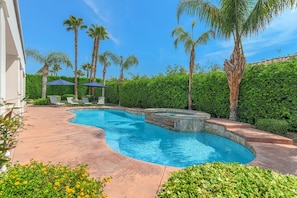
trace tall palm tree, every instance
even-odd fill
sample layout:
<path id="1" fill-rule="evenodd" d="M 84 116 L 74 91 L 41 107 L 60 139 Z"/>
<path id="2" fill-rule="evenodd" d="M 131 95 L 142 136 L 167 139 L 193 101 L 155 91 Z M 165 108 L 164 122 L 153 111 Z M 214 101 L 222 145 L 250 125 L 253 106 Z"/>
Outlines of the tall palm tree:
<path id="1" fill-rule="evenodd" d="M 124 70 L 128 70 L 131 66 L 136 65 L 138 65 L 138 59 L 135 55 L 132 55 L 128 56 L 125 60 L 123 56 L 121 56 L 119 57 L 120 73 L 120 82 L 124 81 Z"/>
<path id="2" fill-rule="evenodd" d="M 214 4 L 206 0 L 180 0 L 177 9 L 177 15 L 178 19 L 182 14 L 186 13 L 193 16 L 197 16 L 199 19 L 204 20 L 221 36 L 226 39 L 234 38 L 234 47 L 230 59 L 224 61 L 224 69 L 227 76 L 230 93 L 230 113 L 229 120 L 237 120 L 237 114 L 239 87 L 241 80 L 242 80 L 246 65 L 246 59 L 244 53 L 242 42 L 242 38 L 257 34 L 260 30 L 264 30 L 266 25 L 270 23 L 273 17 L 281 13 L 283 10 L 296 4 L 295 0 L 238 0 L 220 0 Z"/>
<path id="3" fill-rule="evenodd" d="M 27 49 L 25 52 L 28 57 L 32 57 L 34 59 L 38 62 L 44 65 L 43 66 L 41 69 L 42 73 L 42 98 L 46 98 L 46 88 L 47 80 L 49 69 L 52 66 L 58 64 L 58 65 L 63 64 L 67 66 L 68 67 L 72 67 L 71 61 L 70 60 L 67 55 L 62 52 L 52 52 L 44 55 L 40 54 L 37 50 L 31 49 Z"/>
<path id="4" fill-rule="evenodd" d="M 84 29 L 88 27 L 84 24 L 84 23 L 82 18 L 76 18 L 75 16 L 71 15 L 70 14 L 69 19 L 63 21 L 63 25 L 65 25 L 67 26 L 66 30 L 69 31 L 73 30 L 74 32 L 74 37 L 75 43 L 74 41 L 75 47 L 75 67 L 74 74 L 75 78 L 74 93 L 75 100 L 79 99 L 78 98 L 78 85 L 77 72 L 78 66 L 77 68 L 78 60 L 77 61 L 78 53 L 78 30 L 80 29 Z"/>
<path id="5" fill-rule="evenodd" d="M 87 32 L 90 37 L 94 39 L 94 42 L 92 54 L 92 64 L 91 62 L 92 67 L 90 77 L 90 81 L 96 81 L 96 70 L 97 62 L 99 51 L 100 40 L 110 39 L 108 33 L 104 27 L 92 24 L 90 28 L 89 26 L 88 32 Z"/>
<path id="6" fill-rule="evenodd" d="M 89 74 L 91 69 L 91 64 L 89 63 L 83 63 L 81 66 L 81 67 L 85 72 L 86 70 L 86 77 L 89 78 Z"/>
<path id="7" fill-rule="evenodd" d="M 175 48 L 177 48 L 179 42 L 183 42 L 184 44 L 185 51 L 186 53 L 190 53 L 189 71 L 189 75 L 188 96 L 188 109 L 191 110 L 192 108 L 192 85 L 194 70 L 195 57 L 196 53 L 195 52 L 195 48 L 199 45 L 206 44 L 209 40 L 211 35 L 213 37 L 215 36 L 215 32 L 211 30 L 202 34 L 195 40 L 194 39 L 193 31 L 196 24 L 193 20 L 192 25 L 192 33 L 187 32 L 180 26 L 179 26 L 172 31 L 172 36 L 176 36 L 174 43 Z"/>
<path id="8" fill-rule="evenodd" d="M 99 61 L 103 66 L 103 84 L 105 87 L 106 83 L 106 73 L 107 67 L 111 65 L 111 62 L 109 60 L 110 58 L 113 62 L 113 63 L 117 64 L 119 63 L 119 59 L 116 55 L 109 51 L 107 51 L 103 52 L 100 56 L 99 54 Z M 105 95 L 105 89 L 102 89 L 102 97 L 106 96 Z"/>

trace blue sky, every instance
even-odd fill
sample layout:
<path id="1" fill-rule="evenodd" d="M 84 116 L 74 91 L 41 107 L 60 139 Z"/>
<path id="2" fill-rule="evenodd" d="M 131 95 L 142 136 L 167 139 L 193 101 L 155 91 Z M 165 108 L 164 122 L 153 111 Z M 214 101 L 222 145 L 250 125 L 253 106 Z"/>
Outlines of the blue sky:
<path id="1" fill-rule="evenodd" d="M 124 0 L 78 0 L 72 1 L 62 0 L 19 0 L 20 12 L 21 16 L 23 36 L 25 48 L 33 48 L 44 54 L 55 51 L 61 51 L 67 54 L 74 64 L 74 35 L 73 31 L 67 32 L 63 22 L 71 15 L 84 19 L 84 23 L 89 26 L 92 24 L 104 26 L 108 32 L 111 39 L 102 41 L 100 43 L 99 53 L 107 50 L 111 51 L 117 55 L 127 57 L 132 54 L 138 57 L 139 62 L 139 66 L 133 66 L 125 73 L 125 77 L 130 78 L 134 75 L 146 76 L 150 77 L 161 73 L 165 75 L 167 66 L 181 65 L 188 70 L 189 59 L 189 55 L 185 54 L 183 46 L 181 43 L 176 50 L 173 44 L 174 39 L 171 35 L 172 30 L 179 25 L 183 26 L 187 31 L 191 31 L 191 22 L 195 19 L 188 16 L 182 16 L 179 23 L 177 22 L 176 11 L 179 0 L 152 0 L 148 1 Z M 297 53 L 297 11 L 289 10 L 273 20 L 266 30 L 251 38 L 245 39 L 243 43 L 247 62 L 255 62 L 271 58 Z M 222 66 L 225 59 L 229 59 L 233 48 L 233 41 L 216 39 L 210 41 L 207 45 L 203 45 L 196 48 L 196 62 L 207 69 L 207 66 L 215 64 Z M 78 69 L 83 63 L 91 62 L 91 55 L 93 44 L 93 40 L 86 34 L 86 30 L 81 30 L 79 33 Z M 43 66 L 28 57 L 26 67 L 26 73 L 34 74 Z M 111 65 L 107 70 L 107 78 L 119 78 L 120 68 L 116 65 Z M 201 34 L 209 29 L 198 22 L 195 31 L 196 38 Z M 63 71 L 59 71 L 58 75 L 73 76 L 73 69 L 63 67 Z M 98 62 L 97 77 L 102 79 L 102 67 Z"/>

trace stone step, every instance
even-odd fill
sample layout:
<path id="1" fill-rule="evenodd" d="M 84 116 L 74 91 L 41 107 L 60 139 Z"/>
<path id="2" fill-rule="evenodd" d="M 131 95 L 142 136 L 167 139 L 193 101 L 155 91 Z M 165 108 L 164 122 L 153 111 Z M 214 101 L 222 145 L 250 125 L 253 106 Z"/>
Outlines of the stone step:
<path id="1" fill-rule="evenodd" d="M 226 129 L 239 128 L 254 128 L 254 126 L 250 124 L 234 121 L 229 120 L 227 119 L 211 118 L 212 119 L 205 120 L 205 122 L 215 124 L 221 125 L 226 127 Z"/>
<path id="2" fill-rule="evenodd" d="M 280 144 L 293 144 L 293 140 L 289 138 L 285 137 L 275 134 L 253 128 L 233 128 L 228 130 L 246 139 L 246 141 L 253 142 L 271 143 Z"/>

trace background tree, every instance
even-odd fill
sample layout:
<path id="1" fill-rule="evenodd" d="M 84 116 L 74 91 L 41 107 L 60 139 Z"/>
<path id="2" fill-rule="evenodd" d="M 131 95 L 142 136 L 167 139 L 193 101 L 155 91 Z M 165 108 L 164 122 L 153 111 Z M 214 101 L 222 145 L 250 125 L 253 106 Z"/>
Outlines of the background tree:
<path id="1" fill-rule="evenodd" d="M 77 76 L 80 77 L 81 77 L 85 75 L 83 71 L 81 70 L 77 70 Z"/>
<path id="2" fill-rule="evenodd" d="M 80 29 L 84 29 L 88 27 L 84 24 L 84 23 L 82 18 L 76 18 L 75 16 L 71 15 L 70 15 L 69 19 L 63 21 L 63 25 L 65 25 L 67 26 L 66 30 L 69 31 L 73 30 L 74 32 L 74 37 L 75 43 L 74 41 L 75 47 L 75 64 L 74 76 L 75 80 L 74 91 L 74 97 L 76 101 L 78 98 L 78 84 L 77 73 L 78 65 L 77 67 L 78 61 L 78 30 Z"/>
<path id="3" fill-rule="evenodd" d="M 92 24 L 87 33 L 88 33 L 89 36 L 94 39 L 93 49 L 92 54 L 92 61 L 91 66 L 92 64 L 90 75 L 90 82 L 95 82 L 96 80 L 97 66 L 97 62 L 99 51 L 100 40 L 110 39 L 107 32 L 103 26 L 100 26 Z M 89 92 L 93 95 L 95 94 L 95 90 L 94 87 L 90 87 Z"/>
<path id="4" fill-rule="evenodd" d="M 126 59 L 122 56 L 120 56 L 116 59 L 118 59 L 115 64 L 120 66 L 120 76 L 118 82 L 117 88 L 118 96 L 120 93 L 120 85 L 123 80 L 124 82 L 124 70 L 128 70 L 132 65 L 138 65 L 138 60 L 136 56 L 135 55 L 131 55 L 126 58 L 128 59 Z M 120 100 L 119 98 L 118 104 L 120 105 Z"/>
<path id="5" fill-rule="evenodd" d="M 124 70 L 128 70 L 131 66 L 136 65 L 138 65 L 138 60 L 136 56 L 135 55 L 131 55 L 126 58 L 128 59 L 126 59 L 122 56 L 119 57 L 120 73 L 120 82 L 124 81 Z"/>
<path id="6" fill-rule="evenodd" d="M 83 63 L 81 66 L 81 67 L 85 72 L 86 70 L 86 77 L 89 78 L 89 76 L 91 68 L 91 64 L 89 63 Z"/>
<path id="7" fill-rule="evenodd" d="M 108 33 L 104 27 L 92 24 L 87 33 L 88 33 L 89 36 L 94 39 L 93 49 L 92 54 L 92 61 L 91 66 L 92 64 L 90 76 L 90 81 L 96 81 L 96 74 L 97 62 L 99 51 L 100 40 L 110 39 Z"/>
<path id="8" fill-rule="evenodd" d="M 58 64 L 58 65 L 63 64 L 67 66 L 72 68 L 72 65 L 70 60 L 67 55 L 62 52 L 52 52 L 44 55 L 40 54 L 37 50 L 32 49 L 28 49 L 24 52 L 26 52 L 26 56 L 31 57 L 38 62 L 44 65 L 43 66 L 41 69 L 42 71 L 42 98 L 46 98 L 46 88 L 47 80 L 49 69 L 52 66 Z"/>
<path id="9" fill-rule="evenodd" d="M 51 71 L 54 76 L 57 76 L 58 75 L 58 71 L 62 69 L 60 65 L 59 64 L 55 64 L 52 69 Z"/>
<path id="10" fill-rule="evenodd" d="M 177 10 L 177 15 L 178 19 L 184 13 L 194 16 L 198 16 L 199 19 L 204 20 L 218 33 L 218 35 L 226 39 L 230 39 L 232 37 L 234 41 L 234 46 L 233 51 L 229 60 L 225 60 L 224 67 L 227 76 L 230 93 L 230 113 L 229 120 L 237 120 L 237 114 L 239 87 L 245 70 L 246 61 L 242 44 L 242 38 L 257 34 L 260 30 L 264 30 L 266 25 L 270 23 L 273 17 L 281 13 L 283 10 L 296 4 L 296 1 L 278 0 L 279 1 L 271 0 L 264 1 L 260 0 L 220 0 L 218 3 L 214 4 L 208 1 L 198 0 L 181 0 L 178 5 Z"/>
<path id="11" fill-rule="evenodd" d="M 184 75 L 188 74 L 188 71 L 181 65 L 177 65 L 175 64 L 174 66 L 168 65 L 166 68 L 166 74 L 167 76 L 172 75 L 179 74 Z"/>
<path id="12" fill-rule="evenodd" d="M 103 84 L 105 87 L 106 81 L 106 75 L 107 67 L 111 65 L 111 62 L 108 60 L 111 59 L 115 64 L 119 63 L 119 59 L 116 55 L 109 51 L 107 51 L 103 52 L 100 56 L 99 54 L 99 61 L 103 66 Z M 102 92 L 102 97 L 105 97 L 105 90 L 103 87 Z"/>
<path id="13" fill-rule="evenodd" d="M 199 45 L 206 44 L 209 40 L 211 36 L 214 37 L 215 35 L 214 31 L 210 30 L 209 31 L 202 34 L 195 40 L 194 39 L 193 31 L 196 24 L 195 22 L 192 22 L 192 33 L 187 32 L 180 26 L 176 28 L 172 31 L 172 36 L 176 36 L 174 43 L 175 48 L 177 48 L 179 42 L 185 43 L 184 44 L 185 52 L 190 54 L 189 71 L 189 75 L 188 96 L 188 109 L 191 110 L 192 108 L 192 85 L 194 70 L 195 57 L 196 53 L 195 52 L 195 48 Z"/>

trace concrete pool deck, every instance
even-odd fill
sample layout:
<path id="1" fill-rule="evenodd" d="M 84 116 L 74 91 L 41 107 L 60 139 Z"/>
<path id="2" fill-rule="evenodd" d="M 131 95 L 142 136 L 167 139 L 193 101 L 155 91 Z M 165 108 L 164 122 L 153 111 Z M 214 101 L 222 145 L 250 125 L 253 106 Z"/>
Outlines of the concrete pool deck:
<path id="1" fill-rule="evenodd" d="M 99 177 L 112 176 L 111 182 L 105 187 L 106 194 L 111 198 L 135 198 L 133 197 L 151 198 L 155 197 L 163 182 L 167 180 L 171 172 L 180 169 L 177 168 L 147 163 L 124 156 L 113 151 L 106 145 L 104 131 L 98 128 L 74 124 L 67 121 L 75 115 L 66 110 L 86 107 L 55 107 L 47 106 L 41 107 L 31 106 L 27 106 L 23 115 L 24 127 L 19 134 L 19 139 L 16 147 L 12 153 L 12 162 L 23 164 L 28 163 L 32 159 L 45 162 L 59 163 L 74 166 L 78 164 L 88 164 L 90 175 L 94 177 Z M 289 144 L 282 144 L 255 142 L 250 142 L 251 146 L 256 150 L 257 158 L 249 164 L 256 165 L 260 167 L 267 168 L 284 173 L 288 173 L 297 175 L 297 147 Z M 221 124 L 229 125 L 227 121 L 221 121 Z"/>

